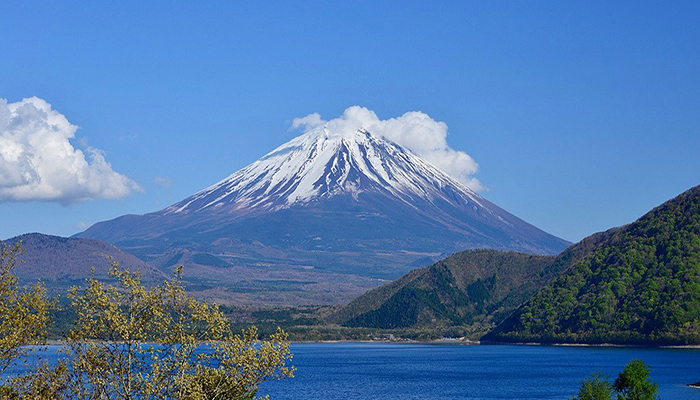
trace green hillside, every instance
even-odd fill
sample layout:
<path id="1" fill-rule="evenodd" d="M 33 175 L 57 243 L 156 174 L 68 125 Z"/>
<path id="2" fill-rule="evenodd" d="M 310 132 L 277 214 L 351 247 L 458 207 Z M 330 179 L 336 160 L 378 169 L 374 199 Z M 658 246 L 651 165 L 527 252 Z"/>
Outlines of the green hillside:
<path id="1" fill-rule="evenodd" d="M 700 185 L 656 208 L 632 224 L 595 235 L 572 247 L 560 255 L 554 263 L 567 267 L 562 275 L 540 291 L 483 339 L 495 341 L 576 342 L 589 343 L 700 344 Z"/>
<path id="2" fill-rule="evenodd" d="M 417 327 L 431 327 L 483 324 L 489 325 L 499 321 L 552 278 L 557 275 L 557 271 L 549 269 L 554 257 L 488 250 L 471 250 L 455 254 L 428 267 L 415 270 L 391 283 L 370 291 L 339 310 L 331 317 L 331 321 L 347 327 L 362 327 L 386 329 Z"/>

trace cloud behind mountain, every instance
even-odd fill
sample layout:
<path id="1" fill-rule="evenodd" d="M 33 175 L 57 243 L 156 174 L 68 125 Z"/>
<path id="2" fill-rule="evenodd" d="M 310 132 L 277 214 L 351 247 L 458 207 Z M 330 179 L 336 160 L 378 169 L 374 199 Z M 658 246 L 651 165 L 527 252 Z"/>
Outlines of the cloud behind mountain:
<path id="1" fill-rule="evenodd" d="M 399 117 L 382 120 L 377 116 L 375 112 L 364 107 L 353 106 L 346 109 L 342 116 L 327 121 L 323 119 L 319 113 L 314 113 L 293 120 L 291 129 L 301 129 L 305 132 L 323 125 L 329 132 L 342 134 L 362 128 L 395 142 L 400 145 L 404 146 L 472 189 L 477 191 L 483 189 L 481 182 L 473 176 L 479 169 L 478 163 L 466 152 L 451 148 L 447 143 L 448 126 L 445 122 L 435 120 L 425 113 L 418 111 L 407 112 Z"/>

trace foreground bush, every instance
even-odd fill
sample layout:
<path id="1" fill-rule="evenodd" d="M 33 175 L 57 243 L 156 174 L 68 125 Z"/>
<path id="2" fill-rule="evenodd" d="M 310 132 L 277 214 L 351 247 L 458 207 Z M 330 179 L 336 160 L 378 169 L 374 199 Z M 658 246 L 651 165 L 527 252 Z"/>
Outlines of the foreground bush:
<path id="1" fill-rule="evenodd" d="M 30 345 L 40 344 L 45 336 L 45 331 L 48 320 L 48 312 L 53 304 L 47 298 L 44 288 L 39 283 L 28 290 L 21 290 L 18 285 L 18 280 L 13 271 L 20 261 L 18 257 L 22 252 L 21 243 L 11 247 L 0 246 L 0 373 L 5 372 L 13 363 L 26 356 Z"/>
<path id="2" fill-rule="evenodd" d="M 203 400 L 218 399 L 254 399 L 263 381 L 292 377 L 294 368 L 286 364 L 292 359 L 286 334 L 280 330 L 261 343 L 254 327 L 235 335 L 231 332 L 229 322 L 217 306 L 188 297 L 181 282 L 182 268 L 178 269 L 173 279 L 151 288 L 141 286 L 140 277 L 113 264 L 110 274 L 117 284 L 106 284 L 93 278 L 88 279 L 85 288 L 72 288 L 68 296 L 77 315 L 75 326 L 66 337 L 65 359 L 55 366 L 40 365 L 31 375 L 13 379 L 5 397 L 20 399 L 133 400 L 144 399 Z"/>

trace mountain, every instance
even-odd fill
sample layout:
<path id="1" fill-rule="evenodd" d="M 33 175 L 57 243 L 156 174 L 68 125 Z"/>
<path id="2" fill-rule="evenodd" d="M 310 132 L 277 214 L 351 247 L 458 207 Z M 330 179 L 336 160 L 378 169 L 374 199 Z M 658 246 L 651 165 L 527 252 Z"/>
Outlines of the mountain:
<path id="1" fill-rule="evenodd" d="M 560 272 L 549 268 L 555 257 L 490 250 L 470 250 L 454 254 L 428 267 L 415 270 L 390 283 L 365 293 L 332 315 L 330 321 L 349 327 L 391 328 L 428 327 L 434 331 L 437 327 L 481 324 L 487 326 L 499 322 L 530 296 L 547 283 Z"/>
<path id="2" fill-rule="evenodd" d="M 594 235 L 573 246 L 559 256 L 555 262 L 566 271 L 549 285 L 538 292 L 494 330 L 485 336 L 484 340 L 514 342 L 530 341 L 543 342 L 623 343 L 658 344 L 700 344 L 700 185 L 654 209 L 632 224 Z"/>
<path id="3" fill-rule="evenodd" d="M 39 280 L 50 288 L 65 288 L 71 285 L 79 285 L 83 283 L 85 278 L 89 277 L 94 266 L 95 276 L 102 279 L 107 278 L 110 267 L 110 257 L 122 267 L 141 272 L 143 281 L 148 283 L 161 281 L 166 278 L 166 274 L 130 254 L 126 253 L 110 244 L 94 239 L 67 238 L 36 233 L 22 235 L 0 242 L 0 246 L 12 246 L 21 241 L 24 251 L 19 257 L 20 261 L 15 270 L 15 274 L 19 277 L 22 284 L 31 284 Z"/>
<path id="4" fill-rule="evenodd" d="M 455 251 L 473 248 L 490 248 L 556 255 L 570 243 L 546 233 L 508 213 L 400 145 L 361 129 L 353 132 L 336 132 L 320 126 L 292 140 L 220 182 L 160 211 L 144 215 L 128 215 L 96 224 L 76 236 L 107 241 L 148 261 L 166 261 L 179 253 L 202 254 L 200 258 L 223 260 L 227 266 L 211 265 L 189 269 L 202 284 L 214 286 L 224 284 L 229 295 L 238 302 L 299 303 L 338 303 L 409 271 L 419 260 L 426 265 Z M 287 281 L 283 295 L 277 286 L 280 281 Z M 265 289 L 265 282 L 273 282 L 270 290 Z"/>

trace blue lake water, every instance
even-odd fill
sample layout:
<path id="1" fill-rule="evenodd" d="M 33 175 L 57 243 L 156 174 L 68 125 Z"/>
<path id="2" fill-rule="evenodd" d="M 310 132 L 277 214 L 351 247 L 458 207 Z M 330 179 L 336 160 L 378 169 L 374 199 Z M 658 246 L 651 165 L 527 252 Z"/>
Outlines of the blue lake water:
<path id="1" fill-rule="evenodd" d="M 686 384 L 700 381 L 700 349 L 674 349 L 487 345 L 479 346 L 438 344 L 322 343 L 318 344 L 293 344 L 294 364 L 298 369 L 295 379 L 266 383 L 264 393 L 270 393 L 271 399 L 459 399 L 567 399 L 575 394 L 582 379 L 594 372 L 604 372 L 612 381 L 630 359 L 639 358 L 652 367 L 651 378 L 659 384 L 659 394 L 663 400 L 687 400 L 700 399 L 700 389 L 688 388 Z"/>
<path id="2" fill-rule="evenodd" d="M 629 360 L 639 358 L 651 366 L 651 378 L 659 384 L 659 395 L 664 400 L 700 400 L 700 390 L 687 387 L 688 383 L 700 381 L 700 349 L 684 349 L 532 346 L 395 343 L 294 343 L 292 347 L 295 365 L 298 370 L 294 379 L 264 383 L 262 394 L 268 393 L 273 400 L 304 400 L 427 399 L 558 399 L 565 400 L 575 394 L 582 379 L 594 372 L 602 372 L 612 380 Z M 52 346 L 43 354 L 49 361 L 57 359 L 58 346 Z M 14 367 L 14 373 L 19 372 L 24 367 Z"/>

